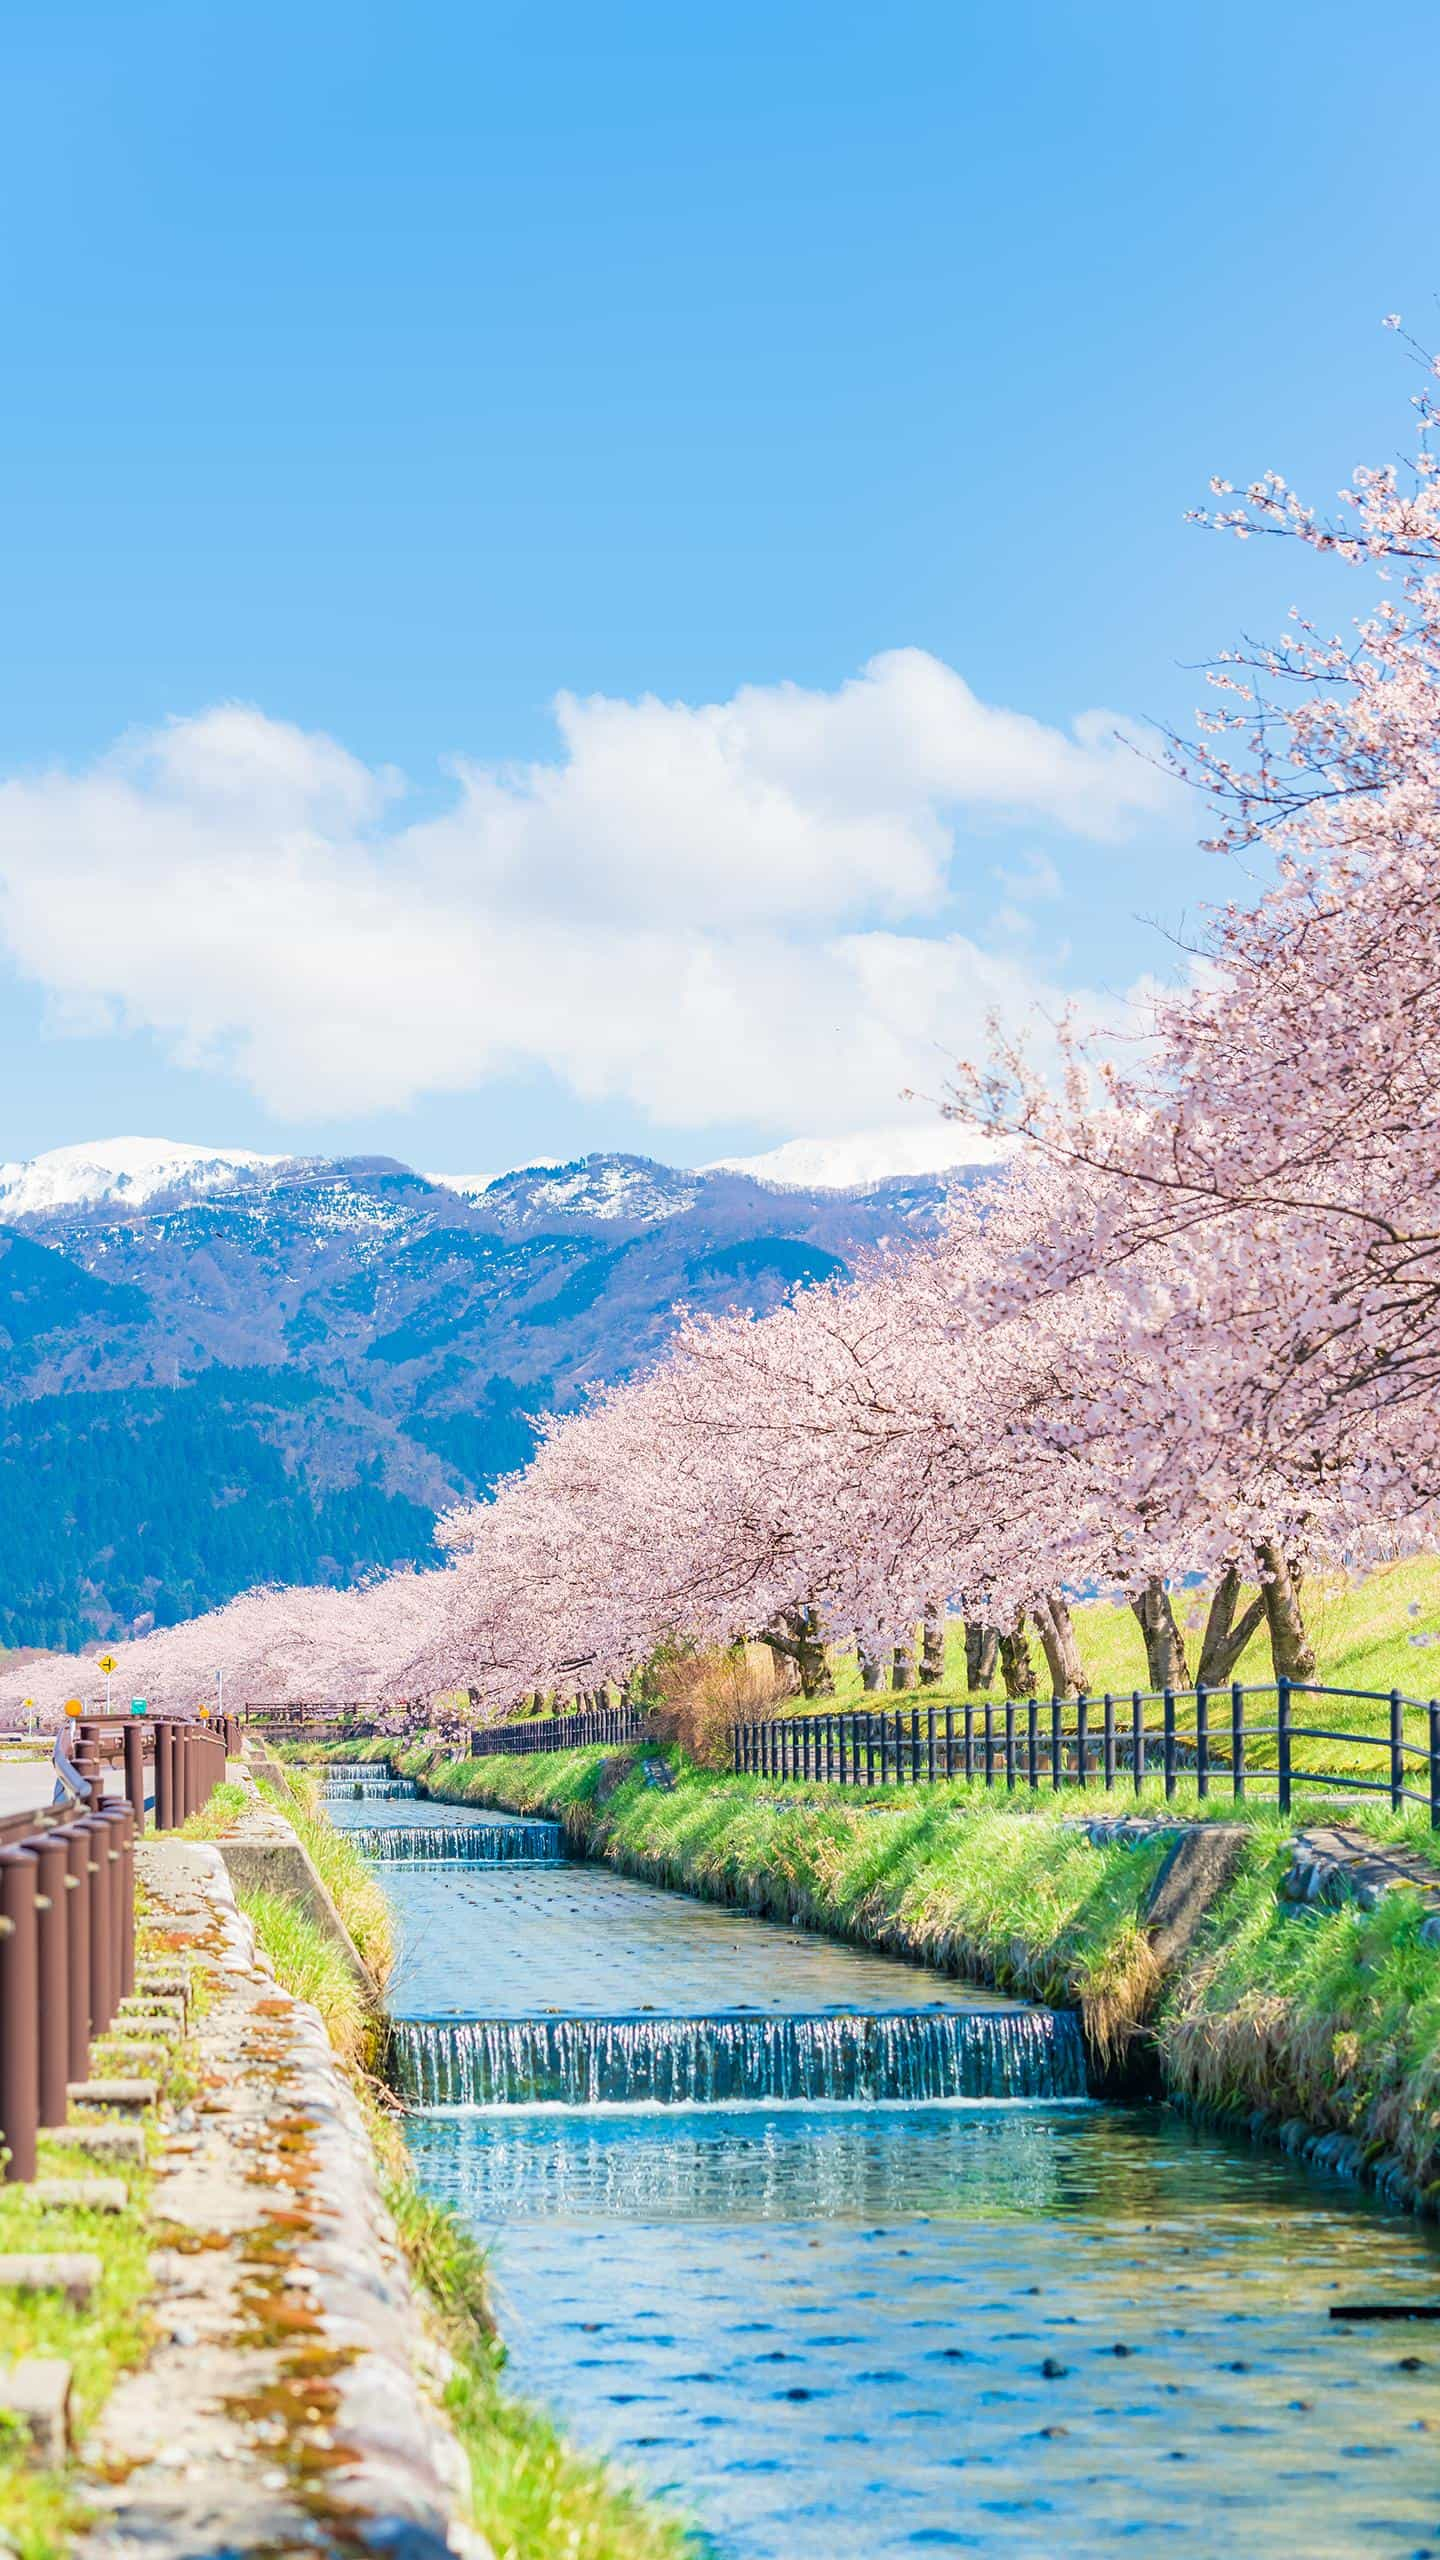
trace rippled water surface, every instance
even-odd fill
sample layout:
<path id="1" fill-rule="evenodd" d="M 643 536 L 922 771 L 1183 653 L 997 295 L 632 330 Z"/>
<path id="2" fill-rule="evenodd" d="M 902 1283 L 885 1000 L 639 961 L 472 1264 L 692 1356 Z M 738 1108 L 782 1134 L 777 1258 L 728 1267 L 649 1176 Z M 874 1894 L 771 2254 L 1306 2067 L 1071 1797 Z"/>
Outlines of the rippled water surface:
<path id="1" fill-rule="evenodd" d="M 634 1882 L 598 1866 L 520 1867 L 489 1872 L 441 1864 L 385 1880 L 399 1917 L 401 1950 L 390 2002 L 396 2017 L 628 2013 L 649 2007 L 668 2015 L 739 2011 L 817 2013 L 832 2009 L 880 2011 L 926 2004 L 1023 2008 L 947 1976 Z"/>
<path id="2" fill-rule="evenodd" d="M 1440 2361 L 1426 2328 L 1346 2328 L 1327 2316 L 1337 2299 L 1434 2296 L 1436 2257 L 1416 2227 L 1321 2190 L 1279 2161 L 1198 2138 L 1164 2110 L 995 2108 L 789 2113 L 697 2109 L 684 2118 L 506 2119 L 501 2115 L 417 2119 L 410 2135 L 421 2179 L 495 2241 L 500 2316 L 517 2384 L 559 2409 L 573 2430 L 662 2482 L 736 2560 L 954 2550 L 1097 2555 L 1121 2548 L 1202 2555 L 1357 2555 L 1440 2550 Z"/>
<path id="3" fill-rule="evenodd" d="M 1198 2560 L 1356 2560 L 1373 2552 L 1440 2556 L 1440 2337 L 1429 2325 L 1348 2326 L 1328 2314 L 1347 2299 L 1440 2299 L 1435 2243 L 1418 2227 L 1261 2153 L 1196 2134 L 1167 2111 L 1027 2104 L 818 2105 L 436 2109 L 408 2125 L 418 2173 L 492 2244 L 498 2310 L 517 2387 L 551 2405 L 577 2440 L 612 2453 L 699 2522 L 724 2560 L 878 2560 L 943 2548 L 989 2554 L 1191 2553 Z M 964 2007 L 977 1996 L 941 1977 L 574 1867 L 557 1873 L 451 1866 L 386 1870 L 406 1946 L 398 2010 L 413 2017 L 656 2015 L 690 2019 L 752 2003 L 762 2016 Z"/>

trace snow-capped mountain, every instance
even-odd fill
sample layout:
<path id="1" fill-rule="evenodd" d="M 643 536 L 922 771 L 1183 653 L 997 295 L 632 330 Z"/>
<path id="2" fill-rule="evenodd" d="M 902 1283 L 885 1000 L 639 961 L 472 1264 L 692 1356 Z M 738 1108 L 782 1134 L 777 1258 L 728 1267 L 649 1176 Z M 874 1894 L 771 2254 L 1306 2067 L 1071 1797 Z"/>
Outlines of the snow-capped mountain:
<path id="1" fill-rule="evenodd" d="M 744 1168 L 679 1169 L 622 1153 L 514 1170 L 471 1192 L 385 1158 L 309 1159 L 127 1140 L 62 1149 L 0 1175 L 0 1644 L 76 1642 L 191 1613 L 261 1579 L 344 1581 L 376 1563 L 429 1558 L 435 1510 L 525 1463 L 535 1414 L 576 1401 L 590 1381 L 624 1374 L 660 1350 L 682 1302 L 699 1310 L 772 1306 L 794 1285 L 845 1271 L 857 1255 L 934 1228 L 950 1181 L 894 1175 L 860 1188 L 781 1186 Z"/>
<path id="2" fill-rule="evenodd" d="M 41 1215 L 56 1209 L 87 1208 L 104 1204 L 141 1205 L 163 1195 L 197 1196 L 234 1187 L 294 1160 L 241 1149 L 217 1150 L 175 1141 L 124 1137 L 55 1148 L 26 1161 L 0 1163 L 0 1221 Z"/>

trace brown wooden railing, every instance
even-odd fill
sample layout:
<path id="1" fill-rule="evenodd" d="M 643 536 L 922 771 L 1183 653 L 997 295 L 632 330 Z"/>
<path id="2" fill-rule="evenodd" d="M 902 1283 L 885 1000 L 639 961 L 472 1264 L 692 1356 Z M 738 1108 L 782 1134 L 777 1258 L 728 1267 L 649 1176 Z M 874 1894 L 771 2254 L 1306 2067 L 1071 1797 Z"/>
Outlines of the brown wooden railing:
<path id="1" fill-rule="evenodd" d="M 224 1773 L 227 1745 L 238 1749 L 238 1728 L 230 1717 L 212 1727 L 185 1718 L 97 1716 L 79 1719 L 72 1744 L 72 1763 L 89 1792 L 87 1803 L 28 1810 L 0 1819 L 0 2136 L 7 2182 L 34 2177 L 38 2131 L 65 2123 L 70 2087 L 87 2079 L 89 2049 L 134 1989 L 134 1844 L 146 1825 L 146 1769 L 153 1773 L 154 1828 L 175 1828 L 203 1805 Z M 104 1773 L 112 1765 L 123 1770 L 123 1794 L 104 1794 Z"/>

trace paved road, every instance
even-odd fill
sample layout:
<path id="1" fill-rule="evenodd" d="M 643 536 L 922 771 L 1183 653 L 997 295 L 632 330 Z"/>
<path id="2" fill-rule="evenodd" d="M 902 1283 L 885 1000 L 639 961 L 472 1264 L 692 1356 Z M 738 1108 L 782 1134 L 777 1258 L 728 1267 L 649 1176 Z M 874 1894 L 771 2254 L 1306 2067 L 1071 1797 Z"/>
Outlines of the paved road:
<path id="1" fill-rule="evenodd" d="M 0 1817 L 51 1803 L 55 1773 L 46 1761 L 0 1764 Z M 107 1772 L 106 1794 L 123 1793 L 118 1771 Z"/>

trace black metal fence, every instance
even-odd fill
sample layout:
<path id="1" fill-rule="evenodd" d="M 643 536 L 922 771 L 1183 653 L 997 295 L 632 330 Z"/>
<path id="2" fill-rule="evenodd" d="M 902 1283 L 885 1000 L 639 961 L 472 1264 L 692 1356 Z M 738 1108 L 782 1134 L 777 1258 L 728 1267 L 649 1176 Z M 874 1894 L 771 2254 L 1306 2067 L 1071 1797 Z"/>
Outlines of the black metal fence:
<path id="1" fill-rule="evenodd" d="M 653 1729 L 651 1710 L 628 1703 L 612 1707 L 583 1709 L 572 1713 L 503 1723 L 473 1729 L 470 1735 L 470 1757 L 478 1757 L 562 1750 L 596 1744 L 624 1744 L 646 1739 Z"/>
<path id="2" fill-rule="evenodd" d="M 1440 1831 L 1440 1701 L 1281 1680 L 1272 1685 L 1084 1696 L 797 1715 L 739 1723 L 732 1732 L 735 1772 L 858 1787 L 895 1786 L 955 1778 L 1009 1790 L 1075 1787 L 1142 1791 L 1148 1779 L 1162 1780 L 1167 1800 L 1183 1776 L 1203 1799 L 1215 1791 L 1290 1807 L 1295 1786 L 1314 1784 L 1333 1794 L 1376 1792 L 1398 1810 L 1408 1802 L 1422 1806 Z M 1349 1729 L 1296 1720 L 1296 1703 L 1331 1698 L 1385 1710 L 1371 1721 L 1383 1730 Z M 1296 1748 L 1317 1740 L 1338 1743 L 1378 1774 L 1300 1766 Z M 1425 1741 L 1407 1739 L 1406 1712 L 1425 1718 Z"/>

